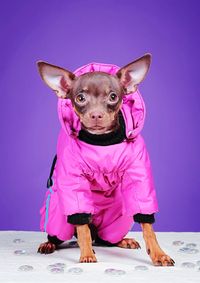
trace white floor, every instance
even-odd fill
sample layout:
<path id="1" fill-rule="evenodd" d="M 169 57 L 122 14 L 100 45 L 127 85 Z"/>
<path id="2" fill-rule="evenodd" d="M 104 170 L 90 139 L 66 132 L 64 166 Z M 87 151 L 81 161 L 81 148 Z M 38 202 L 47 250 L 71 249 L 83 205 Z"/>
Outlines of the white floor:
<path id="1" fill-rule="evenodd" d="M 131 232 L 127 235 L 138 240 L 142 248 L 138 250 L 128 250 L 115 247 L 94 247 L 98 261 L 98 263 L 78 263 L 79 255 L 79 248 L 75 245 L 64 244 L 63 248 L 49 255 L 42 255 L 37 253 L 37 249 L 40 243 L 46 240 L 46 234 L 38 232 L 4 231 L 0 231 L 0 282 L 32 282 L 36 283 L 43 282 L 82 282 L 96 282 L 100 283 L 107 282 L 127 282 L 135 283 L 145 282 L 152 283 L 150 282 L 169 283 L 174 282 L 179 283 L 200 282 L 200 239 L 200 233 L 171 233 L 157 232 L 157 237 L 162 249 L 172 257 L 176 263 L 174 267 L 157 267 L 153 266 L 149 257 L 146 253 L 144 243 L 141 232 Z M 184 247 L 191 242 L 197 245 L 194 249 L 199 250 L 196 254 L 191 254 L 180 252 L 179 249 Z M 66 266 L 61 271 L 61 273 L 52 273 L 47 266 L 56 263 L 64 263 Z M 28 265 L 34 268 L 30 271 L 19 271 L 19 266 Z M 81 274 L 74 274 L 69 270 L 75 267 L 82 268 Z M 181 265 L 185 262 L 189 262 L 195 264 L 192 268 L 186 268 Z M 113 275 L 105 273 L 105 270 L 110 268 L 120 270 L 122 274 L 117 274 L 120 271 L 112 270 Z M 146 266 L 149 270 L 136 270 L 135 266 Z M 179 246 L 172 245 L 173 241 L 181 241 L 185 243 Z M 24 250 L 24 254 L 15 254 L 15 250 Z M 15 239 L 20 239 L 24 242 L 16 242 Z"/>

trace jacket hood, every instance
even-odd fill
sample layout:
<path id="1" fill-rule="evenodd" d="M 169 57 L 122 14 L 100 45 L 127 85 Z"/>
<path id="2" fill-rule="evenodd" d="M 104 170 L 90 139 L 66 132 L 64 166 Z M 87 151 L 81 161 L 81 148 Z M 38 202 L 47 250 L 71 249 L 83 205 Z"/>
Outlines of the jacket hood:
<path id="1" fill-rule="evenodd" d="M 127 95 L 123 97 L 123 101 L 121 109 L 125 121 L 126 127 L 126 137 L 131 140 L 135 138 L 141 131 L 143 127 L 145 119 L 146 111 L 144 101 L 138 89 L 136 92 Z M 73 109 L 72 104 L 70 99 L 66 99 L 58 98 L 58 114 L 61 125 L 65 132 L 69 135 L 73 136 L 77 136 L 80 129 L 81 129 L 81 125 L 79 117 L 76 114 Z M 121 68 L 113 64 L 95 63 L 94 62 L 83 66 L 74 71 L 74 74 L 77 76 L 90 72 L 99 71 L 106 72 L 113 75 Z"/>

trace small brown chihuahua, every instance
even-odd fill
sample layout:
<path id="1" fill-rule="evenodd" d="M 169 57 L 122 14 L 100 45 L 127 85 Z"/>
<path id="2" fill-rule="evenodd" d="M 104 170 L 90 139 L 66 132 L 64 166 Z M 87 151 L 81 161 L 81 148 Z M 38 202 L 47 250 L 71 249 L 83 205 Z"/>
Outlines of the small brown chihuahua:
<path id="1" fill-rule="evenodd" d="M 144 79 L 151 63 L 151 54 L 145 54 L 144 56 L 127 65 L 119 70 L 114 76 L 107 73 L 98 71 L 86 73 L 78 77 L 71 72 L 62 68 L 40 61 L 38 63 L 39 72 L 43 80 L 50 88 L 54 90 L 59 98 L 70 98 L 75 112 L 79 118 L 81 123 L 81 129 L 85 132 L 95 136 L 107 134 L 114 132 L 120 127 L 119 114 L 123 96 L 126 94 L 135 92 L 139 83 Z M 153 228 L 152 223 L 147 223 L 140 221 L 146 246 L 146 250 L 154 265 L 161 266 L 173 266 L 175 262 L 160 248 Z M 97 260 L 92 247 L 92 243 L 91 228 L 89 223 L 78 224 L 71 222 L 75 224 L 77 238 L 81 253 L 80 258 L 80 262 L 96 262 Z M 125 238 L 116 244 L 117 247 L 135 249 L 140 248 L 139 242 L 131 238 Z M 50 240 L 40 245 L 38 252 L 43 253 L 52 253 L 58 246 Z"/>

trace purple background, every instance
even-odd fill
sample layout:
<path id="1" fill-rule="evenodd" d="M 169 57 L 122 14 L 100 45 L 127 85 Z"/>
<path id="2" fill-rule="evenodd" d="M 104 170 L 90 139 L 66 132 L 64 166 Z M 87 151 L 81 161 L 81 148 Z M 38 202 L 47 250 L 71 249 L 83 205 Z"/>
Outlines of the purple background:
<path id="1" fill-rule="evenodd" d="M 80 66 L 92 61 L 116 64 L 122 66 L 147 52 L 151 52 L 153 56 L 152 66 L 147 78 L 140 88 L 146 103 L 147 111 L 146 123 L 142 132 L 150 155 L 160 211 L 156 216 L 155 231 L 200 231 L 200 192 L 199 147 L 200 143 L 199 124 L 200 120 L 199 73 L 199 11 L 199 1 L 141 1 L 115 0 L 37 1 L 1 1 L 0 13 L 1 29 L 1 58 L 0 62 L 1 102 L 1 165 L 0 230 L 39 230 L 39 212 L 46 190 L 46 183 L 55 149 L 60 126 L 57 115 L 57 100 L 53 92 L 44 85 L 38 74 L 35 61 L 42 60 L 74 70 Z M 138 223 L 134 228 L 139 229 Z"/>

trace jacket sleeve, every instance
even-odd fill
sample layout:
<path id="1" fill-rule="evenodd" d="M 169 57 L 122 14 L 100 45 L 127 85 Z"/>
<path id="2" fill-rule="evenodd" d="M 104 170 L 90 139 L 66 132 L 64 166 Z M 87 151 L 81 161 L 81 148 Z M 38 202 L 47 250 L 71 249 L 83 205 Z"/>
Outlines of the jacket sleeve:
<path id="1" fill-rule="evenodd" d="M 138 135 L 133 145 L 133 157 L 130 164 L 129 169 L 125 173 L 123 179 L 122 193 L 123 201 L 123 213 L 134 217 L 135 222 L 145 222 L 154 223 L 154 213 L 158 211 L 158 207 L 155 189 L 153 179 L 150 161 L 148 153 L 143 139 L 141 135 Z"/>
<path id="2" fill-rule="evenodd" d="M 79 158 L 72 152 L 66 146 L 62 153 L 57 155 L 56 172 L 56 184 L 58 193 L 59 201 L 62 213 L 67 216 L 70 215 L 83 213 L 92 214 L 94 213 L 94 209 L 91 190 L 90 189 L 90 184 L 84 174 L 80 165 Z"/>

